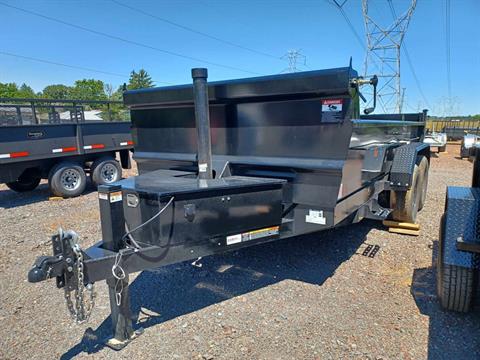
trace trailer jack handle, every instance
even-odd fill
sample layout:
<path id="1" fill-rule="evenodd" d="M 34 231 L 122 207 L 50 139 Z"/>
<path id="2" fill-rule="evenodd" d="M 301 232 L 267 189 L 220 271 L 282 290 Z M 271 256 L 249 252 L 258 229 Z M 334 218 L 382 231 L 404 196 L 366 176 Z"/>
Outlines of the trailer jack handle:
<path id="1" fill-rule="evenodd" d="M 376 107 L 377 93 L 378 78 L 377 75 L 375 75 L 369 79 L 363 79 L 362 77 L 358 78 L 353 81 L 353 86 L 357 87 L 359 96 L 361 97 L 362 101 L 366 102 L 366 100 L 364 96 L 360 93 L 359 88 L 360 86 L 365 85 L 372 85 L 373 87 L 373 106 L 368 108 L 364 109 L 364 113 L 367 115 L 373 112 Z"/>

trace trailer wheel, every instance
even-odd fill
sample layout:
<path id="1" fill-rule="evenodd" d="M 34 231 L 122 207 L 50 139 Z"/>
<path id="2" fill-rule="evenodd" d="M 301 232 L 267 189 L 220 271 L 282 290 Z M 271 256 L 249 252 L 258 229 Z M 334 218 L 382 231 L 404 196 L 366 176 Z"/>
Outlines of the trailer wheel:
<path id="1" fill-rule="evenodd" d="M 449 265 L 444 263 L 444 231 L 446 218 L 444 213 L 441 219 L 440 231 L 437 261 L 437 294 L 442 308 L 450 311 L 463 312 L 468 312 L 471 308 L 474 291 L 474 273 L 473 269 L 463 267 L 454 265 Z"/>
<path id="2" fill-rule="evenodd" d="M 419 199 L 420 198 L 419 194 L 422 190 L 419 182 L 420 178 L 419 173 L 419 166 L 415 164 L 413 175 L 412 185 L 410 189 L 406 191 L 391 191 L 390 198 L 390 206 L 393 210 L 391 214 L 392 219 L 396 221 L 415 223 L 418 211 Z"/>
<path id="3" fill-rule="evenodd" d="M 95 185 L 103 185 L 112 183 L 117 181 L 121 179 L 122 173 L 122 169 L 118 161 L 110 157 L 104 157 L 98 159 L 94 161 L 91 167 L 91 179 Z"/>
<path id="4" fill-rule="evenodd" d="M 30 171 L 26 170 L 16 181 L 5 183 L 11 190 L 18 192 L 25 192 L 33 190 L 39 185 L 41 179 L 35 171 Z"/>
<path id="5" fill-rule="evenodd" d="M 446 151 L 446 147 L 448 146 L 445 145 L 437 148 L 438 152 L 438 153 L 442 153 Z"/>
<path id="6" fill-rule="evenodd" d="M 429 168 L 429 164 L 428 160 L 425 156 L 421 156 L 420 159 L 418 163 L 419 169 L 419 184 L 420 190 L 418 204 L 418 208 L 419 212 L 423 208 L 426 201 L 428 184 Z"/>
<path id="7" fill-rule="evenodd" d="M 54 195 L 64 197 L 74 197 L 82 194 L 86 187 L 86 177 L 84 169 L 77 164 L 73 163 L 62 162 L 53 167 L 50 171 L 49 178 L 49 185 L 51 190 Z"/>

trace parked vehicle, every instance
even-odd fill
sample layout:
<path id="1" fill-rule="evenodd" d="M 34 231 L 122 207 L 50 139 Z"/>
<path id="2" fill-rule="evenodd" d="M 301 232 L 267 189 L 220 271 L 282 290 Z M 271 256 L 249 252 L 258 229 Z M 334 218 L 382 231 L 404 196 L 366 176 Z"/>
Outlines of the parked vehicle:
<path id="1" fill-rule="evenodd" d="M 471 187 L 461 187 L 451 186 L 447 187 L 445 210 L 441 220 L 437 260 L 437 293 L 442 307 L 448 310 L 460 312 L 468 312 L 472 307 L 475 296 L 480 287 L 479 282 L 480 237 L 478 225 L 480 221 L 480 147 L 472 147 L 473 159 L 473 174 Z"/>
<path id="2" fill-rule="evenodd" d="M 446 133 L 431 132 L 426 134 L 425 135 L 423 142 L 429 145 L 431 147 L 429 148 L 436 147 L 438 151 L 436 152 L 441 153 L 446 151 L 447 141 L 447 137 Z"/>
<path id="3" fill-rule="evenodd" d="M 77 233 L 61 231 L 52 237 L 54 256 L 39 258 L 29 273 L 29 282 L 36 282 L 56 277 L 58 287 L 63 287 L 69 300 L 71 291 L 76 291 L 75 304 L 70 300 L 69 307 L 77 321 L 87 320 L 92 307 L 93 282 L 107 280 L 111 301 L 113 337 L 107 344 L 116 349 L 122 348 L 137 335 L 132 325 L 128 291 L 128 274 L 139 271 L 299 235 L 317 232 L 357 222 L 365 218 L 380 220 L 390 217 L 396 220 L 414 222 L 426 199 L 430 150 L 423 140 L 426 113 L 374 115 L 377 78 L 363 79 L 350 67 L 211 83 L 207 88 L 207 69 L 192 69 L 193 84 L 124 92 L 124 103 L 130 106 L 135 147 L 135 157 L 141 175 L 98 187 L 102 227 L 102 241 L 86 250 L 80 249 Z M 373 108 L 364 109 L 367 115 L 360 116 L 360 89 L 361 85 L 374 86 Z"/>
<path id="4" fill-rule="evenodd" d="M 4 99 L 0 100 L 0 183 L 5 183 L 11 189 L 18 192 L 30 191 L 36 188 L 42 179 L 48 179 L 50 189 L 55 196 L 71 197 L 80 195 L 85 189 L 87 182 L 86 174 L 89 173 L 94 185 L 100 185 L 113 183 L 121 179 L 122 168 L 130 168 L 130 151 L 133 147 L 129 121 L 114 121 L 110 118 L 111 114 L 107 109 L 119 103 L 102 101 L 87 101 L 36 99 Z M 89 111 L 89 115 L 95 115 L 94 120 L 85 119 L 85 110 L 87 106 L 105 107 L 105 120 L 99 117 L 100 110 Z M 121 164 L 116 158 L 118 154 Z"/>
<path id="5" fill-rule="evenodd" d="M 475 150 L 478 145 L 480 145 L 480 136 L 473 134 L 467 133 L 463 136 L 460 149 L 460 156 L 463 160 L 463 158 L 467 158 L 472 156 L 475 154 Z"/>

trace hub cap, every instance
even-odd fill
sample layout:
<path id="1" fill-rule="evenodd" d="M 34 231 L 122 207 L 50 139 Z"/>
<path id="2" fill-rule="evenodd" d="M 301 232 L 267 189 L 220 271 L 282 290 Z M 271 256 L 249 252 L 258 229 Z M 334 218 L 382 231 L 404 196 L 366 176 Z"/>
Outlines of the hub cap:
<path id="1" fill-rule="evenodd" d="M 104 165 L 103 164 L 101 171 L 101 176 L 102 180 L 106 183 L 111 183 L 117 180 L 118 172 L 117 168 L 112 164 L 108 163 Z"/>
<path id="2" fill-rule="evenodd" d="M 71 168 L 64 170 L 61 175 L 61 183 L 62 187 L 70 191 L 75 190 L 80 186 L 81 182 L 81 176 L 79 171 L 75 169 Z"/>

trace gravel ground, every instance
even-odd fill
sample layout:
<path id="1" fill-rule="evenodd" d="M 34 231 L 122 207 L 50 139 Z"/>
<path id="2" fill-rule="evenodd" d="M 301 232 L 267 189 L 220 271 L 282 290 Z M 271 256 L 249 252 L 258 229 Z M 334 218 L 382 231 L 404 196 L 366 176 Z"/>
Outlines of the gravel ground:
<path id="1" fill-rule="evenodd" d="M 428 200 L 419 218 L 422 228 L 419 238 L 390 234 L 378 223 L 368 221 L 333 231 L 258 246 L 233 253 L 203 259 L 201 269 L 184 263 L 138 274 L 131 286 L 132 306 L 146 332 L 119 353 L 101 346 L 101 340 L 109 334 L 109 304 L 105 282 L 97 284 L 97 304 L 89 324 L 73 325 L 67 314 L 62 292 L 56 289 L 53 281 L 36 284 L 27 284 L 26 275 L 36 256 L 50 253 L 49 236 L 60 226 L 77 231 L 81 236 L 81 245 L 87 247 L 100 239 L 98 204 L 95 191 L 74 199 L 50 201 L 46 183 L 30 194 L 16 194 L 0 184 L 0 359 L 40 359 L 81 357 L 144 359 L 413 359 L 480 359 L 480 313 L 458 315 L 441 311 L 435 295 L 435 269 L 432 262 L 436 255 L 439 221 L 443 209 L 446 185 L 469 186 L 472 168 L 471 162 L 457 159 L 458 146 L 449 146 L 449 153 L 432 158 Z M 361 255 L 368 244 L 381 246 L 374 259 Z"/>

